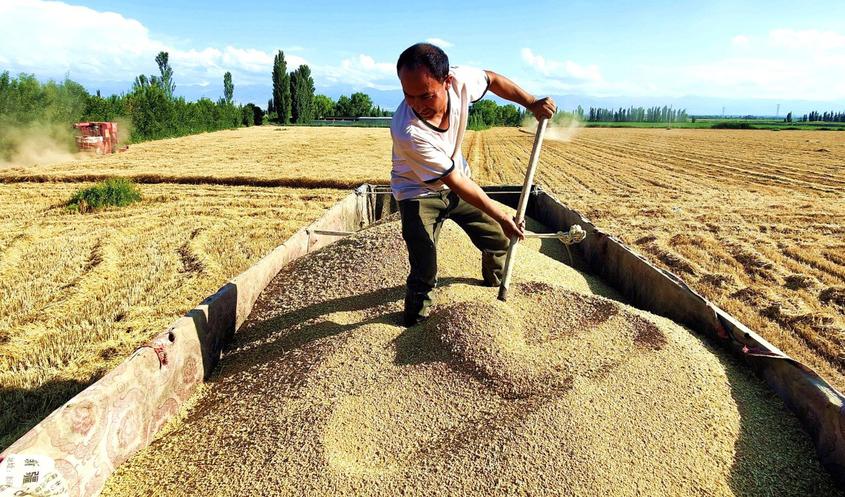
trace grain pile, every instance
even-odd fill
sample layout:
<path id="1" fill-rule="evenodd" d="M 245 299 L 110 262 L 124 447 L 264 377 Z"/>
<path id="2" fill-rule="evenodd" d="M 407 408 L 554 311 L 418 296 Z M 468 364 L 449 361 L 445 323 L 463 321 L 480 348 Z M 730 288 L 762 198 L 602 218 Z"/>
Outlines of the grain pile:
<path id="1" fill-rule="evenodd" d="M 658 265 L 680 275 L 690 285 L 785 352 L 816 370 L 841 392 L 845 390 L 845 305 L 827 297 L 845 287 L 845 133 L 810 131 L 619 129 L 581 128 L 570 143 L 545 142 L 536 179 L 546 189 Z M 524 165 L 532 145 L 532 136 L 509 128 L 496 128 L 466 135 L 464 154 L 473 167 L 473 177 L 482 184 L 521 184 Z"/>
<path id="2" fill-rule="evenodd" d="M 432 316 L 423 324 L 407 329 L 398 325 L 407 262 L 397 223 L 387 223 L 367 230 L 293 263 L 271 283 L 225 356 L 217 375 L 179 422 L 172 423 L 154 443 L 115 472 L 103 495 L 425 495 L 562 494 L 587 495 L 776 494 L 781 495 L 836 494 L 826 473 L 818 465 L 810 443 L 780 402 L 738 365 L 718 355 L 679 326 L 604 297 L 613 294 L 600 283 L 542 255 L 559 247 L 533 240 L 533 250 L 522 250 L 509 302 L 495 301 L 496 289 L 479 286 L 480 256 L 460 230 L 447 222 L 440 242 L 441 282 Z"/>

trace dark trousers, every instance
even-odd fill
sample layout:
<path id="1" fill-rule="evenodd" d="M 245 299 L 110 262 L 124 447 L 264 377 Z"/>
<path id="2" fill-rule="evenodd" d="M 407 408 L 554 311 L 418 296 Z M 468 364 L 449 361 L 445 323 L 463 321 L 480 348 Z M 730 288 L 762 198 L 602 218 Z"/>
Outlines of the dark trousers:
<path id="1" fill-rule="evenodd" d="M 403 200 L 398 203 L 402 222 L 402 234 L 407 246 L 410 266 L 410 273 L 407 279 L 404 317 L 406 324 L 410 325 L 427 316 L 432 302 L 431 292 L 437 285 L 437 254 L 436 245 L 443 222 L 447 219 L 452 219 L 466 232 L 475 246 L 482 251 L 482 275 L 485 285 L 496 286 L 500 284 L 509 242 L 498 223 L 492 218 L 474 206 L 463 200 L 453 192 L 446 190 L 436 195 L 420 198 Z"/>

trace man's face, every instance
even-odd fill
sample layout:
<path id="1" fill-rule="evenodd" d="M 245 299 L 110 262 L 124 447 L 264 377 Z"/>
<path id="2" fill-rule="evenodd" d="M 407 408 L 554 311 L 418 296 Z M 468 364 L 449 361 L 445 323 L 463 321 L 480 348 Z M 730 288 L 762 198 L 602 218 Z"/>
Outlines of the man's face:
<path id="1" fill-rule="evenodd" d="M 448 88 L 451 83 L 451 76 L 447 76 L 446 80 L 440 83 L 425 67 L 419 67 L 414 69 L 402 68 L 399 72 L 399 77 L 407 104 L 418 114 L 425 119 L 430 119 L 436 115 L 446 111 L 448 103 Z"/>

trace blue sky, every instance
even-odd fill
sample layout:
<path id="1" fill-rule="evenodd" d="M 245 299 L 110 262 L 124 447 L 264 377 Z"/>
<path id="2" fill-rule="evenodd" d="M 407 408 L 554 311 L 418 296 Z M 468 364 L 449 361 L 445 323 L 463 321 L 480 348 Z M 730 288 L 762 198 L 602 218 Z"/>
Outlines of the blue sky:
<path id="1" fill-rule="evenodd" d="M 0 69 L 34 73 L 43 78 L 61 78 L 66 73 L 91 88 L 125 92 L 136 74 L 155 72 L 154 55 L 160 50 L 170 51 L 178 92 L 188 96 L 220 94 L 223 71 L 232 71 L 238 99 L 266 101 L 273 53 L 282 48 L 292 64 L 307 63 L 312 69 L 319 91 L 332 95 L 360 89 L 397 98 L 398 83 L 392 67 L 399 52 L 414 41 L 439 40 L 455 64 L 475 65 L 505 74 L 534 93 L 641 101 L 645 99 L 696 97 L 743 100 L 813 100 L 832 107 L 845 107 L 845 1 L 739 1 L 475 2 L 345 2 L 314 0 L 306 2 L 112 1 L 45 2 L 38 0 L 0 0 Z"/>

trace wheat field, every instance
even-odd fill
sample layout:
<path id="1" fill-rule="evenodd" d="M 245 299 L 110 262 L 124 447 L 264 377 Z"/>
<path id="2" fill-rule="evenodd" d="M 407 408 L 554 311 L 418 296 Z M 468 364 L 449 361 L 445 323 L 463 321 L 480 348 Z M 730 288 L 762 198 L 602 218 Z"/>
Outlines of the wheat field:
<path id="1" fill-rule="evenodd" d="M 546 141 L 542 151 L 536 180 L 564 202 L 584 214 L 605 231 L 616 236 L 657 265 L 681 276 L 688 284 L 787 353 L 817 370 L 841 391 L 845 389 L 845 177 L 845 134 L 834 132 L 590 128 L 579 130 L 570 143 Z M 532 136 L 512 129 L 496 129 L 471 135 L 465 152 L 480 182 L 488 184 L 519 182 L 532 142 Z"/>
<path id="2" fill-rule="evenodd" d="M 140 204 L 85 215 L 70 213 L 61 205 L 78 188 L 87 184 L 49 183 L 0 184 L 0 332 L 0 446 L 7 446 L 27 429 L 129 355 L 136 348 L 219 288 L 226 281 L 251 265 L 341 197 L 346 191 L 166 184 L 140 185 L 144 199 Z"/>
<path id="3" fill-rule="evenodd" d="M 388 182 L 391 144 L 388 129 L 271 127 L 267 126 L 212 133 L 134 145 L 125 153 L 55 164 L 8 168 L 0 172 L 0 448 L 6 445 L 223 284 L 362 182 Z M 695 288 L 786 352 L 816 369 L 842 391 L 845 385 L 845 135 L 834 132 L 620 129 L 579 129 L 570 143 L 546 141 L 536 181 L 658 265 L 679 274 Z M 520 130 L 503 128 L 468 133 L 463 149 L 480 184 L 520 184 L 534 137 Z M 76 189 L 111 175 L 139 180 L 144 200 L 132 206 L 83 215 L 67 212 L 62 206 Z"/>
<path id="4" fill-rule="evenodd" d="M 261 126 L 142 143 L 131 146 L 127 152 L 103 157 L 92 157 L 74 161 L 47 165 L 9 168 L 1 172 L 0 181 L 82 181 L 114 176 L 128 177 L 140 182 L 202 183 L 217 184 L 309 187 L 353 188 L 365 182 L 385 182 L 390 170 L 390 142 L 388 129 L 348 128 L 312 128 Z"/>

